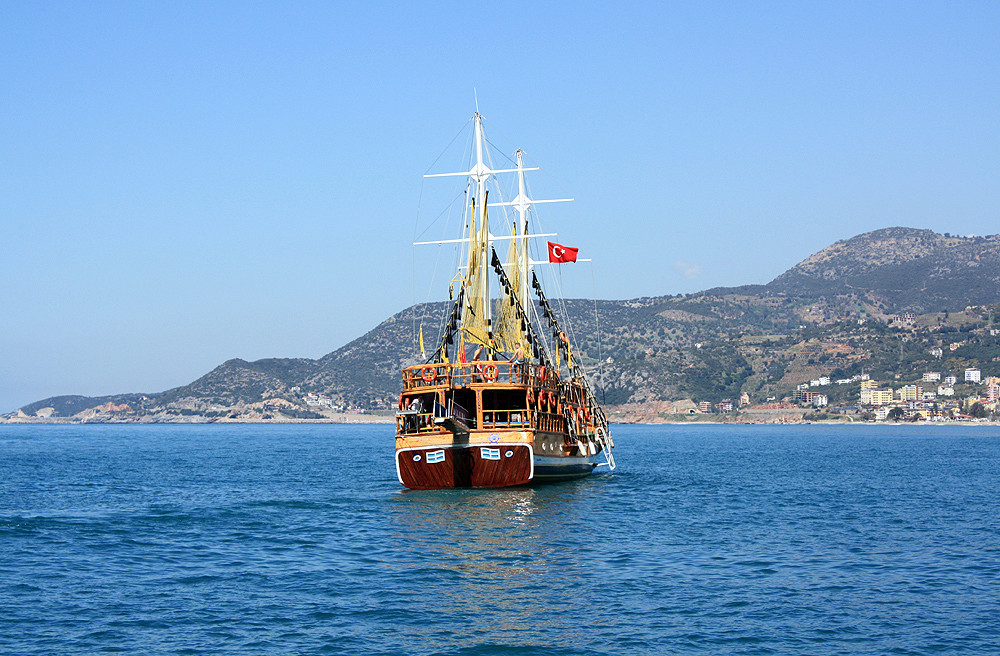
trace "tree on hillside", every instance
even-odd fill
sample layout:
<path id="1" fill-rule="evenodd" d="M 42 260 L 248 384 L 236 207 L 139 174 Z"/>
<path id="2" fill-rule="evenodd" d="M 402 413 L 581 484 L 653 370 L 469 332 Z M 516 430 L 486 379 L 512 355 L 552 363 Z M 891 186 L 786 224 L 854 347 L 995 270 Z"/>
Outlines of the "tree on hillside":
<path id="1" fill-rule="evenodd" d="M 986 418 L 988 413 L 984 405 L 979 402 L 975 402 L 971 407 L 969 411 L 970 416 L 977 418 Z"/>

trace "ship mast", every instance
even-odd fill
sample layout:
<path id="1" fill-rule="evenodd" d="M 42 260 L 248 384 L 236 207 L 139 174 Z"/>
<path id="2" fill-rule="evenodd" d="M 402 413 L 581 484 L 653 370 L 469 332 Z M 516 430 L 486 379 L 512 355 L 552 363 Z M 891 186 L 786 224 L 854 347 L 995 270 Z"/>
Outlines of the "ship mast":
<path id="1" fill-rule="evenodd" d="M 520 269 L 521 288 L 518 293 L 524 312 L 528 312 L 530 303 L 528 289 L 528 280 L 531 274 L 532 266 L 527 246 L 527 237 L 532 236 L 555 236 L 553 235 L 528 235 L 528 216 L 531 206 L 535 204 L 546 203 L 569 202 L 575 200 L 571 198 L 538 200 L 530 199 L 527 194 L 524 172 L 538 169 L 535 167 L 526 169 L 523 165 L 523 151 L 519 148 L 515 151 L 518 179 L 518 195 L 509 202 L 495 203 L 490 203 L 489 206 L 511 206 L 517 211 L 519 216 L 518 229 L 520 233 L 522 242 L 521 247 L 518 251 L 519 260 L 515 263 Z"/>
<path id="2" fill-rule="evenodd" d="M 478 261 L 480 268 L 480 275 L 483 282 L 483 299 L 487 336 L 488 342 L 492 336 L 492 304 L 490 300 L 490 285 L 486 267 L 488 266 L 490 249 L 492 241 L 488 226 L 486 206 L 486 183 L 492 171 L 483 163 L 483 140 L 482 117 L 478 110 L 474 115 L 475 126 L 476 162 L 469 174 L 476 181 L 476 191 L 477 211 L 481 213 L 481 229 L 486 238 L 473 245 L 471 241 L 473 237 L 470 231 L 470 250 L 476 248 L 481 249 Z"/>
<path id="3" fill-rule="evenodd" d="M 519 259 L 517 265 L 520 269 L 520 278 L 521 287 L 518 291 L 523 310 L 527 315 L 528 309 L 528 276 L 530 269 L 526 236 L 528 232 L 528 211 L 530 207 L 530 203 L 525 192 L 525 186 L 523 164 L 523 151 L 519 148 L 515 151 L 518 174 L 518 193 L 513 202 L 519 216 L 519 230 L 522 237 L 518 245 L 517 252 Z"/>
<path id="4" fill-rule="evenodd" d="M 527 234 L 528 214 L 532 203 L 561 202 L 573 199 L 533 201 L 527 197 L 524 172 L 538 170 L 537 166 L 524 168 L 522 151 L 517 150 L 517 168 L 501 169 L 492 169 L 487 163 L 489 159 L 481 114 L 477 111 L 473 116 L 475 140 L 475 160 L 469 171 L 450 173 L 424 174 L 424 178 L 462 176 L 475 183 L 470 229 L 466 238 L 460 239 L 418 242 L 413 245 L 456 243 L 465 243 L 468 248 L 468 273 L 481 282 L 481 288 L 474 290 L 477 300 L 476 305 L 481 304 L 485 331 L 484 341 L 489 347 L 493 332 L 492 320 L 493 310 L 490 295 L 489 268 L 491 264 L 490 255 L 494 241 L 510 239 L 520 241 L 522 247 L 518 250 L 518 261 L 513 264 L 521 271 L 519 290 L 515 290 L 519 297 L 522 311 L 526 314 L 529 308 L 527 279 L 530 273 L 532 263 L 528 257 L 527 241 L 528 237 L 548 237 L 556 234 Z M 514 206 L 519 212 L 519 224 L 513 236 L 496 236 L 489 230 L 487 208 L 495 206 Z M 518 173 L 518 195 L 513 201 L 493 203 L 487 203 L 487 184 L 497 173 Z"/>

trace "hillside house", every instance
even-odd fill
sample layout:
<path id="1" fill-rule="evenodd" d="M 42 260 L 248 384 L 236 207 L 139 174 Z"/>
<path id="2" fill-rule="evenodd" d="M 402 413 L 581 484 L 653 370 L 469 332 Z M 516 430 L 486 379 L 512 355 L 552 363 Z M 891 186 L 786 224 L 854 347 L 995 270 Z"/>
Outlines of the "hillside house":
<path id="1" fill-rule="evenodd" d="M 894 399 L 894 393 L 892 388 L 878 388 L 874 389 L 861 390 L 861 404 L 871 406 L 881 406 L 893 404 Z"/>
<path id="2" fill-rule="evenodd" d="M 810 391 L 796 390 L 792 398 L 798 403 L 811 405 L 814 399 L 818 393 Z"/>

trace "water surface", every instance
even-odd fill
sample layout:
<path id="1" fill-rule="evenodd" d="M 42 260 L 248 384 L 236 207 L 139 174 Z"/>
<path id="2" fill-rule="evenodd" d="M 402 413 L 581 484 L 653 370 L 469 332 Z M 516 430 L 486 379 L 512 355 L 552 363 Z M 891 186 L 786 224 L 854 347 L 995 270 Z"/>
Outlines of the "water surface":
<path id="1" fill-rule="evenodd" d="M 119 651 L 150 654 L 1000 654 L 1000 431 L 992 427 L 780 427 L 712 426 L 617 427 L 618 469 L 575 482 L 504 490 L 403 491 L 394 475 L 391 429 L 383 425 L 0 426 L 0 654 L 59 654 Z"/>

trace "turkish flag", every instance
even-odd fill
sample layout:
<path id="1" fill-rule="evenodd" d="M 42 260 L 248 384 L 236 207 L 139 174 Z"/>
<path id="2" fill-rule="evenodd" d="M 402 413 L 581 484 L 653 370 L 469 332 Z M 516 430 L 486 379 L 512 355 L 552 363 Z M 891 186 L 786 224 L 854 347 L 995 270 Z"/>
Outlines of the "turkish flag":
<path id="1" fill-rule="evenodd" d="M 549 260 L 550 263 L 557 263 L 576 262 L 577 258 L 578 248 L 564 246 L 553 242 L 547 242 L 548 246 Z"/>

